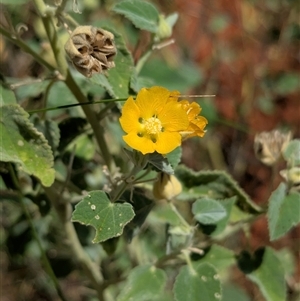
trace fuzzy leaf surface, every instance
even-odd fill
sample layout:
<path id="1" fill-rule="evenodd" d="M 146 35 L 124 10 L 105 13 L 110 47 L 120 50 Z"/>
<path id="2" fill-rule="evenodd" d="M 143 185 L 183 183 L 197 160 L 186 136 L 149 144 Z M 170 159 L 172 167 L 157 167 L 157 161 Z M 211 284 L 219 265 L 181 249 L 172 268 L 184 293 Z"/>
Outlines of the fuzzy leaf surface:
<path id="1" fill-rule="evenodd" d="M 139 266 L 131 270 L 127 282 L 124 287 L 116 301 L 126 301 L 135 300 L 144 301 L 153 300 L 157 298 L 163 294 L 163 290 L 165 286 L 167 278 L 165 272 L 162 270 L 150 265 L 143 266 Z"/>
<path id="2" fill-rule="evenodd" d="M 200 199 L 198 200 L 193 204 L 192 211 L 196 220 L 203 224 L 213 224 L 225 218 L 227 213 L 225 208 L 218 201 L 211 199 L 206 198 L 204 199 Z"/>
<path id="3" fill-rule="evenodd" d="M 176 175 L 183 185 L 183 187 L 187 197 L 190 192 L 191 196 L 190 200 L 196 199 L 201 196 L 208 195 L 214 199 L 219 199 L 230 198 L 236 195 L 236 204 L 242 211 L 250 213 L 258 213 L 262 210 L 253 202 L 251 200 L 247 194 L 240 188 L 238 184 L 230 175 L 223 171 L 218 170 L 212 171 L 204 171 L 196 172 L 180 164 L 176 169 Z"/>
<path id="4" fill-rule="evenodd" d="M 286 193 L 287 188 L 285 183 L 281 183 L 278 187 L 272 194 L 269 200 L 268 217 L 269 232 L 271 241 L 279 238 L 287 233 L 292 227 L 297 225 L 300 221 L 300 194 L 297 192 L 290 192 L 287 196 Z"/>
<path id="5" fill-rule="evenodd" d="M 45 186 L 51 186 L 55 177 L 55 172 L 53 168 L 53 155 L 50 147 L 43 134 L 39 132 L 29 120 L 29 114 L 18 105 L 11 104 L 0 107 L 0 131 L 1 135 L 0 144 L 0 155 L 1 161 L 8 162 L 12 162 L 18 164 L 19 168 L 28 174 L 36 176 Z"/>
<path id="6" fill-rule="evenodd" d="M 75 209 L 72 215 L 72 220 L 80 223 L 84 225 L 90 225 L 94 227 L 96 231 L 96 234 L 93 240 L 93 243 L 97 243 L 102 242 L 114 237 L 120 236 L 123 232 L 124 226 L 132 220 L 134 216 L 134 212 L 132 206 L 128 203 L 112 203 L 108 198 L 105 192 L 101 191 L 91 191 L 88 195 L 81 200 L 75 207 Z"/>
<path id="7" fill-rule="evenodd" d="M 158 26 L 159 14 L 155 6 L 147 1 L 135 0 L 123 0 L 115 5 L 112 10 L 117 13 L 123 15 L 133 23 L 136 27 L 140 29 L 150 31 L 148 32 L 156 33 Z"/>
<path id="8" fill-rule="evenodd" d="M 187 266 L 182 267 L 176 279 L 174 286 L 174 293 L 176 301 L 204 301 L 221 300 L 221 286 L 218 274 L 214 267 L 212 265 L 205 263 L 196 266 L 192 269 Z"/>
<path id="9" fill-rule="evenodd" d="M 267 301 L 279 301 L 286 300 L 286 287 L 285 283 L 284 270 L 279 260 L 272 249 L 267 247 L 265 250 L 263 257 L 263 260 L 261 264 L 256 270 L 246 276 L 258 285 L 260 289 Z"/>

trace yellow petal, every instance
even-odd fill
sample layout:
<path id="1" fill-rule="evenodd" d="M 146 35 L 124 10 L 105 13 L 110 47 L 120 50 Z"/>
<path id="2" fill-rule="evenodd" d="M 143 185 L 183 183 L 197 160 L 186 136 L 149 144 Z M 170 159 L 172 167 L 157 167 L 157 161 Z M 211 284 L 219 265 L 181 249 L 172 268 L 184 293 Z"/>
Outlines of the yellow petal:
<path id="1" fill-rule="evenodd" d="M 125 103 L 122 109 L 122 115 L 120 119 L 119 120 L 121 125 L 123 129 L 126 133 L 134 132 L 136 133 L 139 131 L 140 127 L 139 121 L 140 115 L 140 111 L 133 98 L 134 97 L 129 97 Z"/>
<path id="2" fill-rule="evenodd" d="M 164 107 L 160 114 L 159 113 L 158 118 L 161 122 L 164 128 L 165 132 L 170 131 L 168 132 L 179 131 L 185 130 L 188 127 L 189 123 L 188 118 L 186 113 L 178 102 L 168 102 Z"/>
<path id="3" fill-rule="evenodd" d="M 162 110 L 169 99 L 171 92 L 168 90 L 162 87 L 154 86 L 155 87 L 147 88 L 142 88 L 139 92 L 136 99 L 136 103 L 142 113 L 142 117 L 146 119 L 147 119 L 155 115 L 159 114 L 161 110 Z"/>
<path id="4" fill-rule="evenodd" d="M 183 100 L 179 102 L 182 106 L 183 108 L 186 112 L 190 121 L 194 119 L 194 118 L 200 114 L 201 110 L 201 108 L 198 103 L 194 102 L 190 103 L 190 102 L 186 100 Z"/>
<path id="5" fill-rule="evenodd" d="M 158 153 L 162 154 L 166 154 L 171 152 L 172 151 L 177 147 L 181 145 L 181 135 L 177 132 L 164 132 L 160 133 L 156 143 L 155 144 L 155 149 Z"/>
<path id="6" fill-rule="evenodd" d="M 152 153 L 155 151 L 155 144 L 149 138 L 145 137 L 139 137 L 137 134 L 137 133 L 132 132 L 127 135 L 123 136 L 123 139 L 130 147 L 143 153 L 143 154 Z"/>

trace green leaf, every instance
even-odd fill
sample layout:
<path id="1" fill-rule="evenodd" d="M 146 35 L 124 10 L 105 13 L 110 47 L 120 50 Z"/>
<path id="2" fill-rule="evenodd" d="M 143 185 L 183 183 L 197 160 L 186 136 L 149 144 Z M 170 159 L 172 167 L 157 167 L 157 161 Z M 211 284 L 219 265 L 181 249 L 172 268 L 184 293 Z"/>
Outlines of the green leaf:
<path id="1" fill-rule="evenodd" d="M 107 76 L 103 74 L 96 74 L 89 78 L 89 79 L 92 83 L 97 84 L 103 87 L 111 97 L 116 98 L 116 95 L 113 89 L 113 88 L 108 80 Z"/>
<path id="2" fill-rule="evenodd" d="M 158 25 L 159 14 L 155 6 L 147 1 L 133 0 L 123 0 L 115 5 L 112 9 L 115 12 L 125 16 L 128 19 L 138 28 L 140 29 L 149 31 L 153 33 L 156 33 Z"/>
<path id="3" fill-rule="evenodd" d="M 200 193 L 200 197 L 206 191 L 207 195 L 214 199 L 220 199 L 229 198 L 235 196 L 237 197 L 236 204 L 241 210 L 246 212 L 253 213 L 258 213 L 262 211 L 256 204 L 252 202 L 248 195 L 241 189 L 236 181 L 234 181 L 230 175 L 223 171 L 216 170 L 214 171 L 205 171 L 195 172 L 188 168 L 180 164 L 176 169 L 176 175 L 183 185 L 184 189 L 187 194 L 191 189 L 194 197 L 196 194 L 196 188 L 201 188 Z"/>
<path id="4" fill-rule="evenodd" d="M 299 89 L 300 81 L 300 77 L 298 73 L 286 73 L 282 75 L 281 75 L 274 86 L 274 90 L 279 94 L 284 95 L 295 92 L 296 91 Z"/>
<path id="5" fill-rule="evenodd" d="M 284 148 L 283 155 L 284 159 L 292 164 L 292 166 L 299 165 L 300 165 L 300 139 L 295 139 L 291 141 L 290 141 L 285 149 Z"/>
<path id="6" fill-rule="evenodd" d="M 218 245 L 214 244 L 207 250 L 204 255 L 198 255 L 198 256 L 202 257 L 198 260 L 197 260 L 195 264 L 200 264 L 207 263 L 217 267 L 220 272 L 235 264 L 235 261 L 234 252 L 228 249 Z M 195 259 L 197 259 L 197 254 L 194 255 Z"/>
<path id="7" fill-rule="evenodd" d="M 235 204 L 236 198 L 237 197 L 234 197 L 230 198 L 219 201 L 221 205 L 225 208 L 226 212 L 226 216 L 222 219 L 216 223 L 216 228 L 212 234 L 214 236 L 218 235 L 223 232 L 227 225 L 230 217 L 233 206 Z"/>
<path id="8" fill-rule="evenodd" d="M 222 301 L 251 301 L 250 297 L 248 296 L 244 290 L 235 284 L 225 284 L 223 287 L 223 296 Z"/>
<path id="9" fill-rule="evenodd" d="M 111 97 L 116 98 L 126 98 L 128 97 L 131 78 L 134 70 L 134 66 L 133 59 L 130 52 L 129 52 L 121 35 L 117 33 L 113 30 L 109 28 L 105 28 L 114 34 L 115 38 L 115 42 L 117 49 L 117 54 L 115 60 L 115 67 L 110 69 L 107 73 L 107 77 L 103 74 L 98 74 L 93 76 L 90 80 L 92 82 L 102 86 L 109 93 Z"/>
<path id="10" fill-rule="evenodd" d="M 177 12 L 176 12 L 174 13 L 173 13 L 169 15 L 166 18 L 165 16 L 165 20 L 172 29 L 173 27 L 177 21 L 179 16 Z"/>
<path id="11" fill-rule="evenodd" d="M 174 174 L 174 171 L 171 165 L 168 161 L 167 158 L 164 157 L 160 154 L 155 152 L 148 155 L 148 161 L 157 171 L 161 171 L 168 174 Z"/>
<path id="12" fill-rule="evenodd" d="M 180 162 L 182 154 L 182 149 L 181 147 L 177 147 L 176 149 L 166 155 L 166 157 L 168 161 L 174 170 L 177 167 Z"/>
<path id="13" fill-rule="evenodd" d="M 275 253 L 271 248 L 267 247 L 263 255 L 263 259 L 261 264 L 256 270 L 249 274 L 247 274 L 247 277 L 257 284 L 267 301 L 281 301 L 286 300 L 286 288 L 284 274 L 284 270 L 280 262 Z"/>
<path id="14" fill-rule="evenodd" d="M 296 259 L 291 248 L 287 247 L 276 251 L 276 255 L 279 259 L 280 260 L 285 272 L 285 277 L 293 277 L 293 276 L 296 272 L 297 264 Z"/>
<path id="15" fill-rule="evenodd" d="M 50 83 L 50 80 L 37 81 L 32 78 L 28 77 L 30 78 L 23 79 L 23 80 L 26 84 L 18 86 L 15 88 L 16 98 L 19 100 L 23 100 L 27 98 L 33 97 L 37 97 L 42 93 L 43 93 Z M 14 79 L 9 82 L 13 83 L 18 83 L 20 79 Z M 60 84 L 64 85 L 64 82 Z"/>
<path id="16" fill-rule="evenodd" d="M 285 183 L 281 183 L 278 187 L 272 194 L 269 200 L 269 206 L 267 215 L 268 217 L 268 224 L 269 228 L 270 240 L 272 241 L 279 238 L 288 232 L 292 227 L 297 225 L 300 221 L 300 194 L 297 192 L 291 192 L 286 196 L 287 187 Z"/>
<path id="17" fill-rule="evenodd" d="M 206 225 L 207 224 L 213 224 L 223 219 L 226 215 L 226 211 L 224 207 L 221 204 L 215 200 L 206 198 L 197 200 L 192 207 L 192 211 L 196 220 L 201 223 Z"/>
<path id="18" fill-rule="evenodd" d="M 162 86 L 170 90 L 177 90 L 183 93 L 189 89 L 194 86 L 202 83 L 203 79 L 203 75 L 201 69 L 188 61 L 180 62 L 175 66 L 168 66 L 163 59 L 154 58 L 147 61 L 140 72 L 139 76 L 146 77 L 152 80 L 154 85 Z"/>
<path id="19" fill-rule="evenodd" d="M 221 290 L 221 286 L 218 274 L 214 267 L 207 263 L 203 263 L 198 265 L 194 268 L 187 266 L 182 267 L 175 281 L 173 289 L 176 301 L 217 301 L 222 299 Z"/>
<path id="20" fill-rule="evenodd" d="M 104 191 L 91 191 L 88 195 L 81 200 L 75 207 L 75 209 L 72 215 L 72 221 L 76 221 L 82 224 L 86 225 L 90 225 L 94 227 L 96 231 L 96 234 L 93 240 L 93 243 L 96 243 L 104 241 L 114 237 L 120 236 L 123 232 L 123 227 L 127 224 L 132 220 L 134 216 L 134 212 L 132 206 L 128 203 L 111 203 Z"/>
<path id="21" fill-rule="evenodd" d="M 129 301 L 133 300 L 144 301 L 148 301 L 157 298 L 163 294 L 164 286 L 165 288 L 167 278 L 165 272 L 162 270 L 150 265 L 143 266 L 139 266 L 131 270 L 127 280 L 116 301 Z"/>
<path id="22" fill-rule="evenodd" d="M 0 108 L 0 130 L 1 134 L 0 147 L 0 155 L 1 161 L 17 163 L 23 171 L 38 178 L 39 178 L 43 185 L 49 186 L 53 183 L 55 176 L 55 172 L 53 168 L 53 155 L 51 149 L 42 133 L 40 133 L 28 119 L 29 114 L 18 105 L 6 105 L 1 107 Z"/>
<path id="23" fill-rule="evenodd" d="M 159 222 L 163 224 L 168 224 L 175 227 L 178 226 L 182 225 L 182 222 L 178 215 L 172 209 L 169 204 L 162 204 L 158 207 L 159 206 L 154 207 L 153 214 L 157 220 L 157 222 Z"/>
<path id="24" fill-rule="evenodd" d="M 141 76 L 137 75 L 137 73 L 135 69 L 132 75 L 130 86 L 132 90 L 134 90 L 137 94 L 142 88 L 147 87 L 149 87 L 147 88 L 154 86 L 154 84 L 153 80 L 147 77 L 143 76 Z"/>
<path id="25" fill-rule="evenodd" d="M 0 106 L 6 105 L 9 104 L 15 104 L 17 103 L 15 95 L 13 91 L 6 88 L 1 85 L 0 86 Z"/>
<path id="26" fill-rule="evenodd" d="M 59 144 L 60 138 L 60 133 L 58 125 L 55 121 L 48 119 L 41 119 L 37 116 L 36 115 L 33 119 L 33 123 L 34 125 L 37 129 L 39 131 L 44 135 L 47 140 L 53 151 L 54 152 L 57 148 Z"/>

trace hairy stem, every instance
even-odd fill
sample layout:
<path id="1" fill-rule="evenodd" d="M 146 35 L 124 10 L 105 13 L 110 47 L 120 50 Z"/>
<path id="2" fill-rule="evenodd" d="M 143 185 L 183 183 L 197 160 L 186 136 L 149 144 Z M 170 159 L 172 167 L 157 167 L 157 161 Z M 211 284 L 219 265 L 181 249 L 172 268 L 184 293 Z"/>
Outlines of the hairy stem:
<path id="1" fill-rule="evenodd" d="M 57 65 L 58 70 L 65 79 L 65 83 L 76 98 L 79 103 L 84 103 L 87 101 L 84 95 L 73 78 L 68 68 L 68 65 L 65 56 L 64 48 L 61 44 L 58 38 L 53 18 L 52 16 L 46 14 L 46 7 L 43 0 L 34 0 L 35 5 L 40 15 L 44 25 Z M 98 145 L 103 156 L 104 160 L 110 171 L 114 171 L 115 165 L 113 158 L 108 149 L 107 144 L 104 138 L 104 132 L 97 119 L 95 112 L 88 106 L 84 106 L 83 109 L 89 123 L 90 123 L 95 135 Z"/>
<path id="2" fill-rule="evenodd" d="M 105 142 L 103 127 L 99 123 L 97 116 L 90 106 L 81 106 L 93 130 L 97 142 L 104 160 L 109 170 L 112 172 L 115 170 L 116 166 L 112 156 L 108 149 L 106 141 Z M 78 102 L 82 104 L 87 102 L 86 98 L 76 83 L 70 72 L 68 70 L 67 76 L 65 82 L 66 84 L 78 101 Z"/>

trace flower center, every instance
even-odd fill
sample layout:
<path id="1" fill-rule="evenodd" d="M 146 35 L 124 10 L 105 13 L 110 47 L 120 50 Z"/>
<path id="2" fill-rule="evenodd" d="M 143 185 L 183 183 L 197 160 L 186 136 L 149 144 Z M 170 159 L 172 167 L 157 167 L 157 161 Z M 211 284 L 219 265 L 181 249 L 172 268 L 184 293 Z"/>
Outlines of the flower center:
<path id="1" fill-rule="evenodd" d="M 152 117 L 144 121 L 144 128 L 147 134 L 152 135 L 158 134 L 158 133 L 162 131 L 163 128 L 161 122 L 158 118 L 154 117 Z"/>

